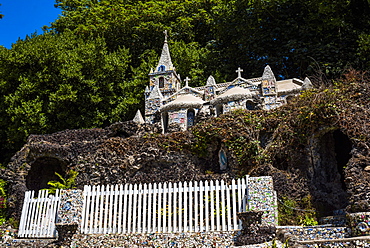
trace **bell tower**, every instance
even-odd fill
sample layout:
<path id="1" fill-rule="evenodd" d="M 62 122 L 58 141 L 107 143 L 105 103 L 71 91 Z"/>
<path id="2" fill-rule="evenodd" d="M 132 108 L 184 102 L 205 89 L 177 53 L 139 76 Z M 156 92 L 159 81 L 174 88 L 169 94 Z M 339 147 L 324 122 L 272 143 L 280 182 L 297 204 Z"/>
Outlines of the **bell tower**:
<path id="1" fill-rule="evenodd" d="M 152 95 L 153 91 L 156 91 L 154 95 L 158 95 L 158 90 L 160 93 L 163 100 L 175 93 L 179 90 L 181 85 L 181 81 L 180 77 L 176 72 L 175 68 L 172 63 L 168 44 L 167 39 L 168 37 L 167 30 L 164 31 L 165 38 L 160 59 L 155 69 L 152 68 L 149 74 L 149 87 L 145 90 L 146 102 L 146 106 L 153 105 L 147 102 L 153 99 L 150 99 L 150 95 Z M 159 111 L 159 107 L 163 104 L 159 104 L 158 109 L 153 109 L 153 106 L 151 107 L 151 111 L 147 111 L 147 107 L 145 116 L 151 115 L 155 112 Z M 153 119 L 150 121 L 153 122 Z M 148 113 L 151 112 L 151 114 Z"/>
<path id="2" fill-rule="evenodd" d="M 153 90 L 155 85 L 157 85 L 163 96 L 165 98 L 171 95 L 177 91 L 180 87 L 180 77 L 176 72 L 175 68 L 172 63 L 168 44 L 167 40 L 168 36 L 167 31 L 164 31 L 165 37 L 164 43 L 160 59 L 156 68 L 151 70 L 149 74 L 150 81 L 149 90 Z"/>

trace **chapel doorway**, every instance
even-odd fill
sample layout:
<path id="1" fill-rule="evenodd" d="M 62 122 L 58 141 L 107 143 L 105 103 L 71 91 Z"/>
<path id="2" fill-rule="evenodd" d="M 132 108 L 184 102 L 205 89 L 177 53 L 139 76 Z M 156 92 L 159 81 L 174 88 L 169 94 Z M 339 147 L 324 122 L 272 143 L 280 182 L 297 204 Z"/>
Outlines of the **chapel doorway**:
<path id="1" fill-rule="evenodd" d="M 217 106 L 216 104 L 216 117 L 219 117 L 222 113 L 223 115 L 223 105 L 222 104 L 218 104 Z"/>
<path id="2" fill-rule="evenodd" d="M 168 124 L 169 120 L 168 116 L 168 112 L 165 112 L 163 113 L 162 114 L 163 130 L 164 134 L 168 129 Z"/>

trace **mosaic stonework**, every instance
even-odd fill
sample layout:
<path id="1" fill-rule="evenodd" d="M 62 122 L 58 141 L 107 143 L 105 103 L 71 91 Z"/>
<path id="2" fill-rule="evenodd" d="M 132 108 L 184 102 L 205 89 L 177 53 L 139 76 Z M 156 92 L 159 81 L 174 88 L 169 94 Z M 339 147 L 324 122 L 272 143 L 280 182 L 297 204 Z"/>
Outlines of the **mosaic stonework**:
<path id="1" fill-rule="evenodd" d="M 262 222 L 267 225 L 277 225 L 278 221 L 277 198 L 276 193 L 273 188 L 273 179 L 269 176 L 264 177 L 249 177 L 248 182 L 248 206 L 250 211 L 264 211 L 262 218 Z"/>
<path id="2" fill-rule="evenodd" d="M 218 232 L 211 233 L 198 233 L 164 234 L 137 234 L 115 235 L 89 235 L 89 237 L 83 236 L 74 237 L 74 241 L 72 242 L 71 247 L 231 247 L 234 243 L 234 236 L 232 232 Z"/>
<path id="3" fill-rule="evenodd" d="M 361 212 L 357 213 L 351 213 L 347 214 L 347 217 L 349 225 L 351 229 L 352 235 L 353 237 L 360 236 L 366 236 L 370 235 L 370 212 Z"/>
<path id="4" fill-rule="evenodd" d="M 57 215 L 57 224 L 59 225 L 63 225 L 80 224 L 81 222 L 82 217 L 83 199 L 82 191 L 80 190 L 62 190 L 60 194 L 60 201 L 58 210 Z"/>
<path id="5" fill-rule="evenodd" d="M 293 236 L 296 240 L 300 241 L 311 240 L 337 239 L 344 239 L 350 237 L 350 231 L 348 228 L 344 227 L 338 227 L 318 226 L 314 226 L 310 227 L 280 227 L 281 230 L 284 230 L 286 236 L 288 234 Z"/>

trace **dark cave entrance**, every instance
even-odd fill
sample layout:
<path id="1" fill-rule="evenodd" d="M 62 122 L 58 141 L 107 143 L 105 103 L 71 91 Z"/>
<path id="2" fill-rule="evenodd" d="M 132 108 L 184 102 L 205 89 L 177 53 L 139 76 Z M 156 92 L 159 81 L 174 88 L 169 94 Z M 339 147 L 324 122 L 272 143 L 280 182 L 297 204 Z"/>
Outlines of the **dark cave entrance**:
<path id="1" fill-rule="evenodd" d="M 341 177 L 342 188 L 346 191 L 346 187 L 344 181 L 344 170 L 351 157 L 352 144 L 349 138 L 339 130 L 334 130 L 333 135 L 335 146 L 335 151 L 338 171 Z"/>
<path id="2" fill-rule="evenodd" d="M 334 130 L 336 131 L 328 132 L 319 139 L 317 150 L 319 156 L 314 159 L 314 172 L 312 180 L 314 191 L 316 205 L 319 211 L 321 216 L 333 215 L 333 211 L 343 209 L 348 205 L 348 196 L 344 180 L 345 179 L 344 170 L 351 156 L 352 144 L 349 138 L 344 133 L 339 130 Z"/>
<path id="3" fill-rule="evenodd" d="M 65 177 L 65 170 L 66 166 L 64 162 L 55 158 L 46 157 L 39 158 L 31 164 L 31 168 L 28 173 L 26 177 L 26 185 L 29 190 L 33 190 L 37 191 L 43 189 L 50 187 L 46 184 L 52 180 L 60 180 L 54 173 L 56 172 Z"/>

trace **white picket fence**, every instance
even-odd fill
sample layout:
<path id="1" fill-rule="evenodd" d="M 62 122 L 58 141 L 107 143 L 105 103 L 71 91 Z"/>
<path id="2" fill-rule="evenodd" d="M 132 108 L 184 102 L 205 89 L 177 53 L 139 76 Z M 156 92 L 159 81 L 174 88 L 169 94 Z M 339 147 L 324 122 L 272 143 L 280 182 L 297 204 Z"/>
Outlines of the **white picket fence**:
<path id="1" fill-rule="evenodd" d="M 227 231 L 237 230 L 241 228 L 236 215 L 239 212 L 247 210 L 247 193 L 248 177 L 242 179 L 232 180 L 230 184 L 220 181 L 191 182 L 148 184 L 134 184 L 99 186 L 84 186 L 84 202 L 81 226 L 81 232 L 87 234 L 97 233 L 101 234 L 120 233 L 150 233 L 159 232 L 163 233 L 178 232 Z"/>
<path id="2" fill-rule="evenodd" d="M 23 238 L 35 238 L 33 237 L 42 238 L 52 238 L 56 237 L 55 224 L 56 215 L 58 207 L 59 201 L 59 191 L 57 191 L 55 195 L 49 195 L 47 190 L 39 190 L 37 199 L 35 196 L 35 191 L 27 191 L 25 194 L 24 202 L 22 210 L 21 218 L 19 226 L 18 237 Z"/>

